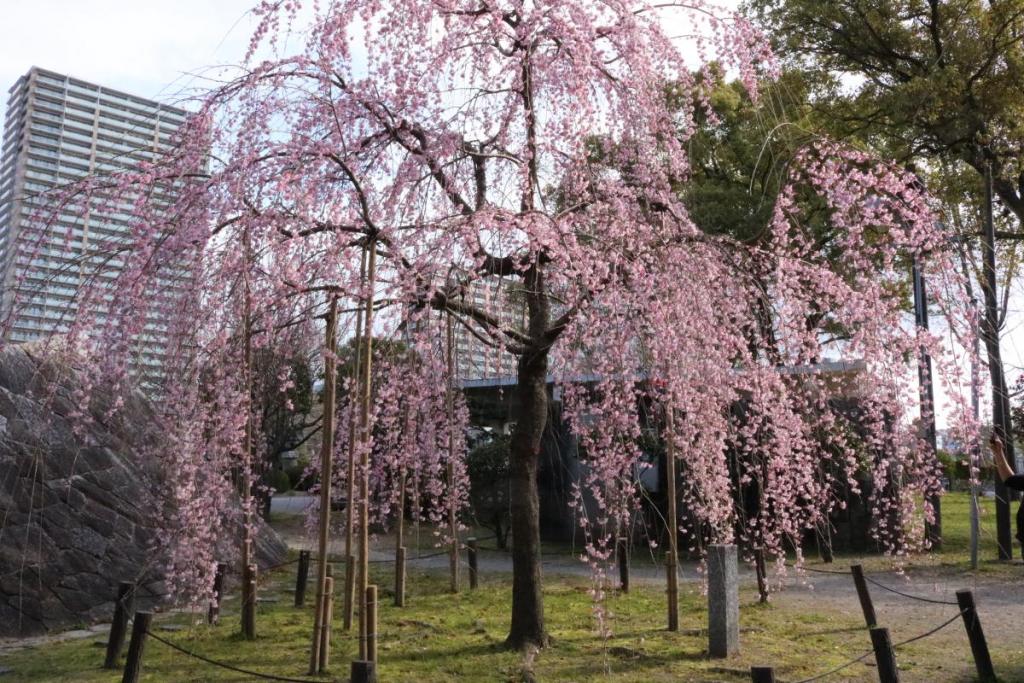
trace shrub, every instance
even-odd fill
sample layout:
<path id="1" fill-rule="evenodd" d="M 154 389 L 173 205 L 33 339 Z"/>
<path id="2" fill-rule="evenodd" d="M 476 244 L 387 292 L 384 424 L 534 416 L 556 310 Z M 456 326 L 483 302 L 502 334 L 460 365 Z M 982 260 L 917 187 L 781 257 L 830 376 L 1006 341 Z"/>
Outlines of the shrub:
<path id="1" fill-rule="evenodd" d="M 284 493 L 292 489 L 292 485 L 289 474 L 283 470 L 279 469 L 273 469 L 269 476 L 269 485 L 273 488 L 276 493 Z"/>
<path id="2" fill-rule="evenodd" d="M 470 503 L 478 524 L 494 532 L 499 547 L 505 549 L 509 525 L 509 472 L 510 440 L 508 436 L 499 435 L 470 449 L 467 458 L 467 471 L 470 481 Z"/>

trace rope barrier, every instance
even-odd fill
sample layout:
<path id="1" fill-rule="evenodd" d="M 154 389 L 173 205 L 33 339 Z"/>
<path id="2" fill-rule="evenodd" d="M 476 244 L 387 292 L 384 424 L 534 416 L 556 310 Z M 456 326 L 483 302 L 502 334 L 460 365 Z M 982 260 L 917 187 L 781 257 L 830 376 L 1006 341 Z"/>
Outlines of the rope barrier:
<path id="1" fill-rule="evenodd" d="M 812 683 L 823 679 L 841 671 L 857 663 L 862 661 L 873 654 L 875 650 L 869 650 L 859 656 L 844 663 L 839 666 L 822 673 L 794 682 L 797 683 Z M 928 637 L 940 631 L 955 621 L 963 615 L 966 611 L 959 611 L 951 617 L 941 624 L 923 633 L 892 645 L 893 650 Z"/>
<path id="2" fill-rule="evenodd" d="M 310 679 L 306 679 L 292 678 L 270 674 L 266 674 L 242 668 L 214 660 L 210 658 L 189 650 L 183 647 L 165 639 L 147 630 L 146 632 L 148 636 L 170 648 L 188 656 L 212 665 L 234 672 L 266 680 L 282 681 L 288 683 L 309 683 Z"/>
<path id="3" fill-rule="evenodd" d="M 444 549 L 430 554 L 406 558 L 407 563 L 440 557 L 449 555 L 450 549 Z M 395 558 L 382 558 L 380 559 L 370 559 L 367 563 L 374 564 L 386 564 L 395 562 Z M 335 556 L 335 557 L 328 556 L 328 561 L 335 562 L 341 562 L 343 558 Z M 311 561 L 319 561 L 319 557 L 311 555 L 310 557 Z"/>
<path id="4" fill-rule="evenodd" d="M 865 580 L 883 589 L 906 598 L 928 603 L 955 606 L 959 603 L 952 601 L 942 600 L 927 598 L 906 593 L 881 583 L 865 575 Z"/>
<path id="5" fill-rule="evenodd" d="M 817 675 L 794 682 L 797 683 L 812 683 L 823 679 L 831 675 L 839 672 L 857 663 L 862 661 L 873 654 L 873 650 L 869 650 L 860 656 L 845 663 L 833 669 Z"/>
<path id="6" fill-rule="evenodd" d="M 940 625 L 926 632 L 893 645 L 893 649 L 895 649 L 908 644 L 928 637 L 941 630 L 965 614 L 967 610 L 959 611 L 948 620 Z"/>
<path id="7" fill-rule="evenodd" d="M 830 570 L 822 569 L 804 565 L 802 566 L 798 566 L 788 563 L 784 566 L 788 568 L 794 569 L 798 571 L 807 571 L 816 573 L 837 575 L 850 576 L 850 571 Z"/>
<path id="8" fill-rule="evenodd" d="M 865 580 L 885 590 L 906 598 L 928 603 L 953 606 L 959 604 L 955 601 L 941 600 L 913 595 L 888 586 L 876 580 L 865 574 L 864 576 Z M 787 563 L 787 567 L 799 570 L 804 570 L 818 573 L 848 576 L 851 574 L 847 571 L 827 570 L 804 566 L 805 567 L 798 567 Z"/>

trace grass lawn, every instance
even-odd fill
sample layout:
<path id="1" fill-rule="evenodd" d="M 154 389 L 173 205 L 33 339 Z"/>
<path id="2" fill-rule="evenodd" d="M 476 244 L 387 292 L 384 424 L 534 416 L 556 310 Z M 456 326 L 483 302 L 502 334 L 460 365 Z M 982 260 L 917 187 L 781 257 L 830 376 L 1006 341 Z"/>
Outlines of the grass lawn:
<path id="1" fill-rule="evenodd" d="M 446 576 L 410 571 L 407 607 L 400 609 L 391 606 L 391 570 L 380 564 L 375 579 L 381 588 L 379 661 L 378 674 L 381 682 L 500 681 L 748 681 L 751 664 L 773 664 L 781 680 L 797 680 L 839 665 L 866 648 L 862 622 L 854 615 L 834 611 L 824 600 L 820 611 L 809 612 L 777 604 L 759 605 L 752 585 L 741 589 L 742 655 L 728 660 L 709 660 L 706 655 L 705 600 L 695 584 L 685 584 L 681 591 L 681 632 L 669 634 L 664 627 L 664 592 L 661 586 L 635 586 L 627 596 L 610 590 L 607 605 L 612 614 L 614 635 L 604 641 L 595 634 L 588 580 L 580 576 L 545 576 L 546 613 L 553 644 L 538 655 L 509 652 L 500 647 L 506 632 L 511 591 L 509 576 L 484 576 L 477 591 L 448 595 Z M 292 607 L 294 564 L 265 578 L 260 597 L 275 599 L 259 605 L 257 641 L 247 642 L 238 637 L 237 596 L 225 601 L 221 626 L 204 626 L 199 612 L 158 615 L 156 634 L 212 659 L 264 673 L 303 679 L 307 666 L 313 609 Z M 119 682 L 121 673 L 100 670 L 104 649 L 93 638 L 21 650 L 0 658 L 0 666 L 11 669 L 0 681 Z M 145 654 L 143 681 L 247 681 L 253 678 L 215 667 L 150 640 Z M 967 499 L 954 493 L 943 500 L 946 543 L 943 552 L 920 560 L 925 563 L 965 563 L 967 547 Z M 944 655 L 928 639 L 901 649 L 900 662 L 907 680 L 967 680 L 936 676 L 934 668 Z M 346 680 L 357 643 L 336 625 L 331 675 L 308 680 Z M 983 538 L 982 558 L 994 557 L 992 533 Z M 827 681 L 864 680 L 864 667 L 858 664 L 857 675 L 829 677 Z M 995 652 L 997 671 L 1013 667 Z M 982 520 L 991 529 L 995 514 L 989 511 Z M 952 659 L 962 663 L 967 653 L 957 651 Z"/>

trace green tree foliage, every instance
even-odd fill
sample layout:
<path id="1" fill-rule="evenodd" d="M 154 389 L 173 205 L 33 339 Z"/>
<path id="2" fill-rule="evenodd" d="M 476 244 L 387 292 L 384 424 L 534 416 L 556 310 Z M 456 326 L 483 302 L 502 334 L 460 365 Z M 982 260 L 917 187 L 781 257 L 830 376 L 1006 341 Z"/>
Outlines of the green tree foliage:
<path id="1" fill-rule="evenodd" d="M 692 173 L 677 189 L 696 225 L 708 234 L 731 238 L 769 250 L 772 246 L 769 226 L 778 196 L 796 156 L 822 137 L 835 137 L 830 118 L 821 111 L 820 102 L 834 100 L 838 92 L 836 80 L 820 72 L 791 68 L 775 80 L 762 83 L 760 96 L 754 101 L 741 83 L 716 74 L 714 82 L 705 84 L 710 113 L 699 114 L 687 143 Z M 817 249 L 837 273 L 842 273 L 846 263 L 836 228 L 828 219 L 828 213 L 817 194 L 807 189 L 797 195 L 806 224 L 817 237 Z M 835 339 L 845 338 L 847 331 L 829 323 L 825 311 L 809 310 L 806 317 L 809 328 L 822 327 Z M 758 314 L 763 338 L 771 338 L 772 304 L 767 295 Z M 911 306 L 910 266 L 907 262 L 907 281 L 890 283 L 894 293 Z M 863 143 L 855 140 L 850 142 L 862 147 Z M 763 285 L 767 293 L 770 282 Z"/>
<path id="2" fill-rule="evenodd" d="M 509 527 L 510 508 L 509 503 L 509 470 L 510 440 L 508 436 L 498 435 L 477 445 L 469 451 L 467 458 L 467 471 L 470 482 L 470 503 L 478 524 L 494 532 L 498 547 L 505 549 Z"/>
<path id="3" fill-rule="evenodd" d="M 416 359 L 414 352 L 402 341 L 388 338 L 373 337 L 372 342 L 373 364 L 385 363 L 390 364 L 403 361 L 412 362 Z M 337 366 L 339 395 L 346 396 L 353 381 L 353 375 L 357 359 L 356 341 L 354 336 L 339 348 Z"/>
<path id="4" fill-rule="evenodd" d="M 312 372 L 309 360 L 304 354 L 280 349 L 257 349 L 253 355 L 253 365 L 255 380 L 264 388 L 257 393 L 260 397 L 259 412 L 259 428 L 263 438 L 267 463 L 276 467 L 283 453 L 296 449 L 308 440 L 319 428 L 320 418 L 311 416 L 313 404 Z"/>
<path id="5" fill-rule="evenodd" d="M 826 0 L 752 0 L 751 7 L 773 32 L 777 46 L 790 65 L 826 69 L 841 85 L 844 96 L 818 99 L 816 106 L 831 119 L 833 131 L 842 137 L 854 137 L 905 161 L 942 159 L 956 165 L 963 164 L 982 175 L 987 164 L 992 163 L 995 191 L 1005 208 L 1015 216 L 1017 233 L 1024 218 L 1024 89 L 1024 0 Z"/>

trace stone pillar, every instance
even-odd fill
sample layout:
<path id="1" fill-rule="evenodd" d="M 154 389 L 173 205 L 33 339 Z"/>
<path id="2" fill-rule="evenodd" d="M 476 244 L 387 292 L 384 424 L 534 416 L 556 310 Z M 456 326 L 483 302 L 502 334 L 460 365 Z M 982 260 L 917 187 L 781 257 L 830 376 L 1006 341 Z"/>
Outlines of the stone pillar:
<path id="1" fill-rule="evenodd" d="M 739 653 L 738 559 L 736 545 L 710 545 L 707 558 L 708 582 L 709 652 L 712 658 L 724 658 Z"/>

